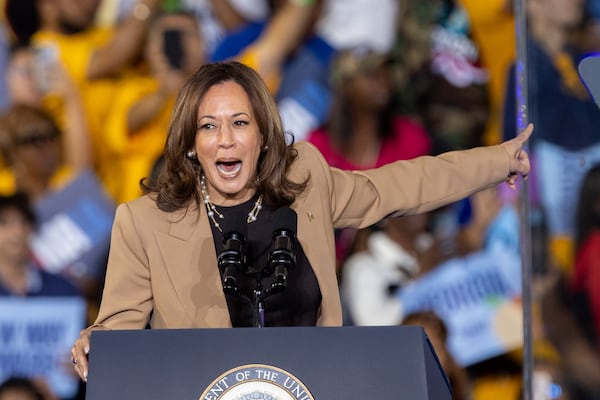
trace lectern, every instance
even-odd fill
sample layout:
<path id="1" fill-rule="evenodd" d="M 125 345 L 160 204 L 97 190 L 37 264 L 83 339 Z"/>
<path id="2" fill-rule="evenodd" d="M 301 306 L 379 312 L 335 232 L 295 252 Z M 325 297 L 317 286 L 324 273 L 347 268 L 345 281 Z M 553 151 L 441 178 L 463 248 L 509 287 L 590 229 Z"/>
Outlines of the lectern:
<path id="1" fill-rule="evenodd" d="M 92 332 L 88 382 L 86 388 L 86 400 L 154 399 L 227 400 L 265 399 L 280 400 L 334 400 L 395 399 L 418 400 L 424 399 L 451 400 L 451 388 L 423 329 L 415 326 L 393 326 L 389 327 L 310 327 L 211 329 L 98 331 Z"/>

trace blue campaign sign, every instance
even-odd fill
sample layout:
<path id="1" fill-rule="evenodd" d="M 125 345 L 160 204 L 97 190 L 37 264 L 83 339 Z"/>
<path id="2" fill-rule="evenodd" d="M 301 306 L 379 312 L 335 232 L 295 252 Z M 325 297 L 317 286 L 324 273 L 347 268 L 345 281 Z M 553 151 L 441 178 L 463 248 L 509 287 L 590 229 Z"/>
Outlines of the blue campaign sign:
<path id="1" fill-rule="evenodd" d="M 430 310 L 436 312 L 446 323 L 449 331 L 448 348 L 460 365 L 467 366 L 504 353 L 522 346 L 521 266 L 519 254 L 506 248 L 497 248 L 478 252 L 466 257 L 452 259 L 440 265 L 434 270 L 400 291 L 398 295 L 403 305 L 405 315 L 415 311 Z"/>
<path id="2" fill-rule="evenodd" d="M 32 242 L 32 249 L 34 257 L 41 268 L 53 273 L 57 273 L 74 278 L 89 277 L 96 278 L 102 276 L 106 263 L 106 259 L 110 242 L 110 236 L 115 210 L 115 204 L 109 198 L 95 175 L 90 170 L 80 174 L 61 190 L 53 193 L 46 197 L 36 204 L 36 214 L 39 220 L 39 228 Z"/>
<path id="3" fill-rule="evenodd" d="M 1 297 L 0 302 L 0 382 L 13 375 L 44 378 L 58 398 L 70 398 L 76 394 L 78 387 L 78 380 L 70 363 L 70 349 L 79 334 L 80 330 L 84 328 L 86 307 L 83 299 L 76 297 L 49 297 L 23 298 Z"/>

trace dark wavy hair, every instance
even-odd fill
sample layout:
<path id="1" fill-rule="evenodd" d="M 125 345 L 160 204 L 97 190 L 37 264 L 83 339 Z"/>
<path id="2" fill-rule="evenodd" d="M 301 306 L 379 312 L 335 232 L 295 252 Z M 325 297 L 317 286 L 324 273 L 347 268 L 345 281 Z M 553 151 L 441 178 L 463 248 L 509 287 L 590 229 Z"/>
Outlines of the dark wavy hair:
<path id="1" fill-rule="evenodd" d="M 204 64 L 188 80 L 180 92 L 175 104 L 171 119 L 163 155 L 163 165 L 155 179 L 145 179 L 142 183 L 143 190 L 154 195 L 157 206 L 164 211 L 173 211 L 187 207 L 193 202 L 199 207 L 202 202 L 199 187 L 199 176 L 202 168 L 197 159 L 186 158 L 186 152 L 194 148 L 197 129 L 197 110 L 207 91 L 215 85 L 232 81 L 240 85 L 248 95 L 257 124 L 265 147 L 259 156 L 257 176 L 257 191 L 263 194 L 265 203 L 277 207 L 291 205 L 299 194 L 305 189 L 307 182 L 294 182 L 287 178 L 287 171 L 297 156 L 297 151 L 286 143 L 284 130 L 279 111 L 273 98 L 261 77 L 251 68 L 235 61 Z"/>
<path id="2" fill-rule="evenodd" d="M 28 224 L 32 226 L 32 227 L 36 227 L 37 221 L 37 217 L 34 210 L 32 206 L 29 198 L 26 193 L 21 192 L 17 192 L 10 195 L 0 195 L 0 212 L 4 212 L 6 210 L 14 210 L 18 211 Z"/>
<path id="3" fill-rule="evenodd" d="M 12 30 L 18 43 L 22 45 L 28 45 L 34 33 L 40 29 L 41 25 L 40 16 L 37 7 L 37 0 L 6 0 L 5 5 L 4 12 L 9 26 Z"/>
<path id="4" fill-rule="evenodd" d="M 0 384 L 0 397 L 11 392 L 16 392 L 30 394 L 32 399 L 39 400 L 44 400 L 44 396 L 36 385 L 34 381 L 30 378 L 19 376 L 9 376 L 5 381 Z"/>

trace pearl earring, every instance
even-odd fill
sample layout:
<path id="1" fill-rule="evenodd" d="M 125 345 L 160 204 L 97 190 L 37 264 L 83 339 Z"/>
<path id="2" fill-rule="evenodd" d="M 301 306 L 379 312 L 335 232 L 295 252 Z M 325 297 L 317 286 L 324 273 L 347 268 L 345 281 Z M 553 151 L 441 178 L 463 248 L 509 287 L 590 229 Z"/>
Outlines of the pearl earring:
<path id="1" fill-rule="evenodd" d="M 270 146 L 267 145 L 263 146 L 263 151 L 267 151 L 269 147 Z"/>
<path id="2" fill-rule="evenodd" d="M 188 159 L 195 159 L 196 157 L 196 151 L 194 150 L 191 150 L 187 151 L 186 155 Z"/>

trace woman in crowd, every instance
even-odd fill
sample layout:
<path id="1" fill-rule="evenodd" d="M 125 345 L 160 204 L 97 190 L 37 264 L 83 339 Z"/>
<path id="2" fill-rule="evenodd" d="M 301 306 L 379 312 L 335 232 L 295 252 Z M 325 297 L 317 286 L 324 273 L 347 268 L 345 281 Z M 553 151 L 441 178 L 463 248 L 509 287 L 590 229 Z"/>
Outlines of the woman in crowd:
<path id="1" fill-rule="evenodd" d="M 390 60 L 388 55 L 363 47 L 339 51 L 333 61 L 331 79 L 333 86 L 333 98 L 328 120 L 325 125 L 311 133 L 307 140 L 317 147 L 330 166 L 347 170 L 361 170 L 379 167 L 388 163 L 404 159 L 409 159 L 429 154 L 431 149 L 431 141 L 428 134 L 418 122 L 393 111 L 393 94 L 391 89 Z M 345 261 L 351 254 L 351 247 L 356 238 L 356 231 L 352 229 L 336 230 L 336 250 L 340 272 Z"/>
<path id="2" fill-rule="evenodd" d="M 80 290 L 64 277 L 46 271 L 36 267 L 31 252 L 31 238 L 36 227 L 36 218 L 33 210 L 26 195 L 22 193 L 17 193 L 9 196 L 0 196 L 0 297 L 8 296 L 25 297 L 81 296 Z"/>

